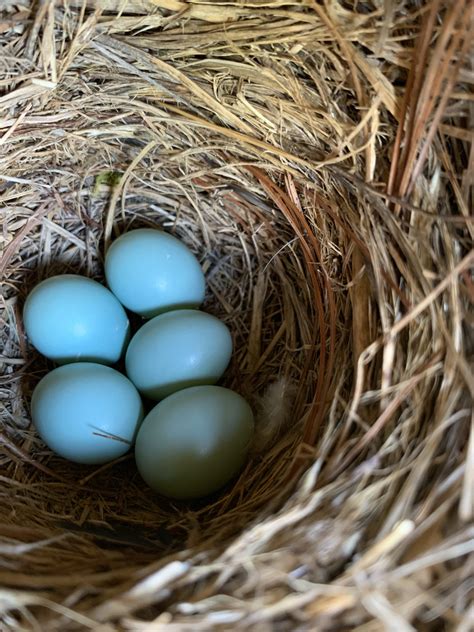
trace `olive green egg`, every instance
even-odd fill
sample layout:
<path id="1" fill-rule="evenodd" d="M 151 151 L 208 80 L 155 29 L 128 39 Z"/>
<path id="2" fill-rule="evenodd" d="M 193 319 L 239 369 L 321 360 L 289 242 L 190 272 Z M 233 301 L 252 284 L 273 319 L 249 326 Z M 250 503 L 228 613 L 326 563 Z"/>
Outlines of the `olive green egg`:
<path id="1" fill-rule="evenodd" d="M 136 439 L 135 456 L 138 469 L 142 477 L 151 488 L 162 495 L 176 499 L 192 499 L 205 496 L 218 490 L 237 474 L 244 462 L 253 437 L 254 419 L 252 411 L 245 399 L 235 392 L 219 386 L 207 385 L 188 388 L 174 393 L 155 406 L 142 423 Z"/>

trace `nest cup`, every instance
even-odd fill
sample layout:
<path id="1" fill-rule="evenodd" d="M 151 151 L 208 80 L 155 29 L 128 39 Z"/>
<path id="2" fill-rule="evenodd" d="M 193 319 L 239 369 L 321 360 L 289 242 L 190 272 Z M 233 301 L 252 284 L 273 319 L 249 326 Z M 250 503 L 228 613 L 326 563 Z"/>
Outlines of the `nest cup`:
<path id="1" fill-rule="evenodd" d="M 6 630 L 359 630 L 468 629 L 469 525 L 473 512 L 473 442 L 469 439 L 472 335 L 467 319 L 472 298 L 472 225 L 469 221 L 471 134 L 468 129 L 467 52 L 471 36 L 467 1 L 392 4 L 338 2 L 205 4 L 165 1 L 7 3 L 2 4 L 0 36 L 4 49 L 0 103 L 0 205 L 3 213 L 2 400 L 0 443 L 0 627 Z M 56 457 L 40 442 L 28 417 L 30 392 L 50 367 L 27 343 L 20 312 L 31 287 L 56 273 L 80 273 L 103 281 L 103 255 L 114 236 L 141 226 L 161 228 L 182 239 L 195 252 L 205 271 L 208 289 L 204 309 L 223 319 L 233 334 L 235 352 L 222 384 L 246 396 L 256 412 L 257 430 L 249 459 L 237 479 L 211 498 L 191 503 L 171 502 L 151 492 L 139 477 L 131 454 L 99 468 L 78 466 Z"/>

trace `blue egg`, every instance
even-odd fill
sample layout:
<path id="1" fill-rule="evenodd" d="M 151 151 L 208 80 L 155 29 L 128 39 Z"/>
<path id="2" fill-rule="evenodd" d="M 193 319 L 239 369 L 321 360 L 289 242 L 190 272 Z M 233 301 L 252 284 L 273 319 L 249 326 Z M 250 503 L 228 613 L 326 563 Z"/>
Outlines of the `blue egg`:
<path id="1" fill-rule="evenodd" d="M 126 372 L 139 391 L 151 399 L 161 399 L 178 390 L 196 385 L 216 383 L 227 368 L 232 354 L 232 339 L 227 326 L 214 316 L 195 310 L 177 310 L 157 316 L 143 325 L 131 340 L 126 356 Z"/>
<path id="2" fill-rule="evenodd" d="M 26 334 L 35 348 L 45 356 L 61 364 L 79 361 L 90 361 L 108 364 L 113 364 L 119 360 L 129 339 L 129 321 L 124 309 L 120 303 L 109 290 L 94 280 L 82 276 L 66 274 L 49 278 L 37 285 L 28 296 L 23 311 Z"/>
<path id="3" fill-rule="evenodd" d="M 148 318 L 163 312 L 181 308 L 196 308 L 203 302 L 205 293 L 205 282 L 203 272 L 194 254 L 180 241 L 167 233 L 153 229 L 138 229 L 125 233 L 113 242 L 107 252 L 105 260 L 105 275 L 109 287 L 122 304 L 130 310 Z"/>
<path id="4" fill-rule="evenodd" d="M 47 446 L 57 454 L 71 461 L 84 464 L 99 464 L 108 462 L 125 454 L 133 444 L 143 413 L 141 399 L 135 387 L 125 376 L 110 367 L 93 363 L 77 363 L 58 367 L 43 378 L 34 390 L 31 402 L 31 413 L 33 422 L 40 436 Z"/>
<path id="5" fill-rule="evenodd" d="M 154 490 L 170 498 L 189 499 L 207 495 L 219 489 L 235 475 L 243 464 L 253 436 L 254 420 L 251 408 L 241 396 L 231 390 L 216 386 L 199 386 L 182 390 L 163 400 L 147 415 L 138 432 L 135 449 L 137 467 L 143 479 Z"/>

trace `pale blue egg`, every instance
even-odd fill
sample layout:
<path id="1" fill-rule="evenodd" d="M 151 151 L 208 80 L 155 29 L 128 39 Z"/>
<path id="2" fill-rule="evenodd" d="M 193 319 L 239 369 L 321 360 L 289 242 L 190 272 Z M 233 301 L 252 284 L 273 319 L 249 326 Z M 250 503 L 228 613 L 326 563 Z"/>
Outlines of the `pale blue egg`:
<path id="1" fill-rule="evenodd" d="M 180 308 L 196 308 L 203 302 L 205 293 L 205 282 L 203 273 L 198 261 L 186 245 L 171 235 L 158 230 L 145 228 L 131 231 L 120 236 L 108 249 L 105 260 L 105 274 L 109 287 L 125 307 L 149 319 L 162 312 Z"/>
<path id="2" fill-rule="evenodd" d="M 180 391 L 163 400 L 147 415 L 138 432 L 135 449 L 135 458 L 140 475 L 152 489 L 168 497 L 179 499 L 187 499 L 201 497 L 216 491 L 228 482 L 239 470 L 243 464 L 253 436 L 254 420 L 252 411 L 246 400 L 231 390 L 216 386 L 197 386 Z"/>
<path id="3" fill-rule="evenodd" d="M 128 318 L 121 304 L 109 290 L 94 280 L 82 276 L 66 274 L 49 278 L 37 285 L 28 296 L 23 311 L 26 334 L 35 348 L 45 356 L 61 364 L 79 361 L 90 361 L 108 364 L 113 364 L 119 360 L 129 339 L 129 323 Z"/>
<path id="4" fill-rule="evenodd" d="M 125 454 L 133 444 L 140 423 L 143 417 L 143 411 L 141 399 L 135 387 L 124 375 L 109 367 L 94 363 L 77 363 L 58 367 L 44 377 L 34 390 L 31 402 L 31 413 L 33 422 L 40 436 L 46 445 L 57 454 L 71 461 L 84 464 L 99 464 L 108 462 Z"/>
<path id="5" fill-rule="evenodd" d="M 229 364 L 232 352 L 232 339 L 229 331 L 225 324 L 214 316 L 195 310 L 175 310 L 158 316 L 144 324 L 132 338 L 126 354 L 126 372 L 139 391 L 151 399 L 161 399 L 178 390 L 195 385 L 216 383 L 222 375 Z"/>

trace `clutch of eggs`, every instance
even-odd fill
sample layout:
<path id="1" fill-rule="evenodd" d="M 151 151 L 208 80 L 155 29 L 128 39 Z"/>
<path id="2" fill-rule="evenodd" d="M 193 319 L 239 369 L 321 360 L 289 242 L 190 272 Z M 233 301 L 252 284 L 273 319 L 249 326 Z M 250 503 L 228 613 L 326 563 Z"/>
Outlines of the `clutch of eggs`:
<path id="1" fill-rule="evenodd" d="M 218 319 L 197 309 L 204 299 L 205 287 L 204 275 L 196 258 L 186 246 L 173 236 L 154 229 L 138 229 L 124 234 L 111 245 L 105 258 L 105 274 L 110 290 L 85 276 L 67 274 L 49 278 L 35 287 L 26 300 L 24 308 L 25 330 L 32 344 L 45 356 L 61 365 L 43 378 L 34 391 L 31 403 L 32 419 L 41 438 L 58 455 L 77 463 L 97 465 L 120 457 L 132 447 L 136 439 L 135 458 L 139 472 L 152 489 L 171 498 L 188 499 L 207 495 L 221 488 L 238 472 L 244 460 L 253 432 L 253 414 L 247 402 L 237 393 L 215 385 L 231 361 L 232 339 L 228 328 Z M 124 307 L 149 319 L 130 340 L 130 326 Z M 145 418 L 139 392 L 150 399 L 161 400 Z M 126 376 L 106 365 L 115 364 L 125 353 Z"/>

